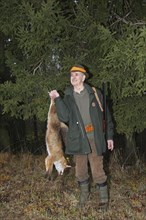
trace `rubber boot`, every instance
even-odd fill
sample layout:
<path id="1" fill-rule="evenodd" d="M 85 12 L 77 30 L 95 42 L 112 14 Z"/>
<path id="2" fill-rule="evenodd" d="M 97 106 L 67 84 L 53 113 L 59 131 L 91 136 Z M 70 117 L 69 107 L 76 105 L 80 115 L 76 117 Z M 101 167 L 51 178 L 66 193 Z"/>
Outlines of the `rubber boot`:
<path id="1" fill-rule="evenodd" d="M 83 181 L 85 182 L 79 182 L 80 191 L 80 195 L 79 202 L 77 206 L 79 208 L 83 208 L 85 205 L 88 199 L 89 195 L 89 182 L 87 181 Z"/>
<path id="2" fill-rule="evenodd" d="M 108 204 L 109 198 L 108 193 L 107 182 L 105 182 L 101 184 L 97 184 L 97 188 L 99 195 L 99 210 L 103 212 L 106 212 L 108 209 Z"/>

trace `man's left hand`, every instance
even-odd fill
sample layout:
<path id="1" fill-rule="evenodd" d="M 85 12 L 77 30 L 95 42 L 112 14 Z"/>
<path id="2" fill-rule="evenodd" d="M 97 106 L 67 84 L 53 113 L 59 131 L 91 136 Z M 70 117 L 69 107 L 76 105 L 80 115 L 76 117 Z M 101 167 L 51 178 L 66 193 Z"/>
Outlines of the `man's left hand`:
<path id="1" fill-rule="evenodd" d="M 111 152 L 114 148 L 114 144 L 113 140 L 107 140 L 107 144 L 108 150 L 111 150 Z"/>

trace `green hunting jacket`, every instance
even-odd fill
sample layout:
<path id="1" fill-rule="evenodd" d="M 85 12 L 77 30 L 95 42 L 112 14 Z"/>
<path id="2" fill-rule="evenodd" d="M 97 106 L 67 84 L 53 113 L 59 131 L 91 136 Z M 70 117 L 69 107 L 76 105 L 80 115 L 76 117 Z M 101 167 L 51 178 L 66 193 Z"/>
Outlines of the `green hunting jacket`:
<path id="1" fill-rule="evenodd" d="M 77 154 L 87 154 L 91 153 L 91 149 L 89 144 L 84 126 L 81 115 L 75 101 L 73 94 L 73 87 L 71 86 L 65 90 L 65 94 L 63 100 L 60 96 L 55 99 L 55 102 L 57 113 L 59 120 L 67 124 L 68 125 L 67 140 L 65 151 L 66 154 L 74 155 Z M 93 91 L 92 87 L 85 83 L 84 84 L 84 85 L 87 90 L 89 94 L 89 109 L 92 125 L 93 123 L 94 129 L 94 135 L 97 152 L 98 155 L 102 155 L 106 150 L 106 147 L 105 134 L 103 130 L 103 113 L 100 108 L 96 98 Z M 108 108 L 107 109 L 106 134 L 107 141 L 108 140 L 112 140 L 113 138 L 113 123 Z M 103 100 L 101 92 L 97 90 L 98 95 L 100 99 L 101 103 L 103 103 L 102 99 Z"/>

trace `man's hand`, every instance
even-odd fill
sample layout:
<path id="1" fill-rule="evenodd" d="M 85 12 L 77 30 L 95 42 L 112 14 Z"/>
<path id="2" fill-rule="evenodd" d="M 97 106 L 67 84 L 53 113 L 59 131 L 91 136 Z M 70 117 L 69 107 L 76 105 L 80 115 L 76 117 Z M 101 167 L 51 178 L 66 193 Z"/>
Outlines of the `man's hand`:
<path id="1" fill-rule="evenodd" d="M 108 149 L 112 151 L 114 148 L 114 144 L 113 140 L 107 140 L 107 145 Z"/>
<path id="2" fill-rule="evenodd" d="M 58 90 L 53 90 L 49 92 L 50 99 L 51 98 L 54 102 L 54 99 L 60 96 L 58 92 L 56 91 Z"/>

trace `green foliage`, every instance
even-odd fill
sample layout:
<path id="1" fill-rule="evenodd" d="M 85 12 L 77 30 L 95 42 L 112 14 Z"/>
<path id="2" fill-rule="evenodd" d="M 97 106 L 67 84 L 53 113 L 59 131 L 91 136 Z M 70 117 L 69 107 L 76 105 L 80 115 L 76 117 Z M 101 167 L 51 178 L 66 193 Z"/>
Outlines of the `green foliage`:
<path id="1" fill-rule="evenodd" d="M 15 116 L 17 118 L 21 118 L 25 120 L 30 118 L 34 115 L 36 115 L 39 120 L 44 121 L 46 118 L 46 114 L 48 110 L 49 106 L 49 97 L 48 92 L 52 89 L 54 89 L 53 83 L 57 83 L 56 84 L 62 80 L 62 76 L 56 76 L 54 81 L 54 76 L 47 77 L 39 76 L 35 76 L 24 74 L 24 75 L 17 79 L 16 83 L 8 82 L 0 86 L 0 94 L 1 92 L 0 101 L 2 106 L 4 106 L 3 108 L 3 112 L 6 113 L 10 113 L 11 116 Z M 63 81 L 58 88 L 59 90 L 63 90 L 65 81 Z"/>
<path id="2" fill-rule="evenodd" d="M 127 134 L 135 132 L 139 132 L 143 130 L 146 126 L 145 121 L 146 110 L 145 112 L 146 104 L 145 100 L 146 82 L 146 65 L 145 54 L 146 48 L 145 44 L 146 40 L 146 28 L 143 28 L 136 31 L 133 31 L 122 39 L 116 40 L 114 44 L 111 47 L 107 55 L 102 59 L 100 76 L 99 77 L 104 83 L 104 78 L 109 83 L 111 92 L 111 96 L 113 100 L 114 117 L 115 117 L 118 132 Z"/>
<path id="3" fill-rule="evenodd" d="M 60 74 L 59 54 L 60 40 L 63 36 L 62 32 L 65 32 L 64 28 L 66 28 L 67 22 L 63 18 L 61 10 L 58 6 L 58 4 L 55 0 L 45 2 L 29 1 L 20 1 L 19 3 L 14 0 L 12 0 L 10 9 L 8 2 L 1 2 L 1 11 L 5 10 L 6 13 L 11 16 L 14 13 L 12 21 L 16 25 L 12 25 L 10 16 L 7 20 L 4 19 L 5 15 L 2 13 L 3 18 L 1 21 L 1 30 L 5 35 L 6 40 L 9 36 L 10 41 L 7 42 L 5 51 L 6 63 L 10 69 L 11 75 L 15 80 L 6 81 L 4 84 L 0 85 L 0 94 L 1 92 L 0 100 L 3 107 L 3 112 L 8 113 L 12 116 L 23 118 L 24 120 L 31 118 L 35 115 L 41 120 L 45 120 L 49 102 L 48 94 L 48 90 L 54 89 L 54 87 L 60 90 L 64 88 L 66 81 L 63 74 Z M 18 11 L 17 15 L 14 14 Z"/>
<path id="4" fill-rule="evenodd" d="M 120 100 L 113 106 L 114 113 L 114 117 L 116 121 L 117 126 L 116 126 L 118 133 L 126 134 L 127 136 L 136 132 L 140 133 L 141 132 L 145 129 L 146 125 L 146 105 L 145 107 L 146 100 L 146 96 L 141 97 L 139 96 L 134 97 L 134 96 L 132 97 L 127 97 Z"/>
<path id="5" fill-rule="evenodd" d="M 32 118 L 35 114 L 39 120 L 45 120 L 49 105 L 48 90 L 55 89 L 63 91 L 64 87 L 68 84 L 68 73 L 70 66 L 77 62 L 85 64 L 93 74 L 94 77 L 89 81 L 100 88 L 103 82 L 107 82 L 113 102 L 114 115 L 119 133 L 131 133 L 135 131 L 139 132 L 143 130 L 145 126 L 143 115 L 146 103 L 144 93 L 146 90 L 146 63 L 145 59 L 146 43 L 146 27 L 140 28 L 134 25 L 133 12 L 130 16 L 120 20 L 117 14 L 122 17 L 129 12 L 130 8 L 134 11 L 138 8 L 136 18 L 145 19 L 145 14 L 139 15 L 139 8 L 142 8 L 141 0 L 139 4 L 134 1 L 134 5 L 126 5 L 125 1 L 111 1 L 111 3 L 106 1 L 75 1 L 62 3 L 62 1 L 50 0 L 45 1 L 29 0 L 21 0 L 17 1 L 1 0 L 0 5 L 0 31 L 2 34 L 1 46 L 5 48 L 5 54 L 1 53 L 0 56 L 6 58 L 2 62 L 2 66 L 6 65 L 9 69 L 10 76 L 9 80 L 0 85 L 0 101 L 3 109 L 3 113 L 8 113 L 12 116 L 25 119 Z"/>
<path id="6" fill-rule="evenodd" d="M 18 29 L 17 38 L 21 49 L 28 60 L 27 63 L 28 61 L 27 67 L 31 64 L 35 66 L 34 60 L 38 66 L 38 62 L 39 63 L 43 62 L 48 65 L 51 65 L 51 62 L 55 62 L 56 64 L 59 62 L 57 58 L 58 58 L 59 54 L 60 37 L 65 30 L 64 29 L 66 24 L 64 23 L 66 22 L 61 14 L 61 10 L 58 8 L 58 4 L 54 1 L 47 1 L 47 3 L 43 3 L 38 11 L 35 10 L 30 3 L 26 3 L 24 2 L 21 7 L 21 12 L 27 14 L 27 19 L 23 26 L 19 26 Z"/>
<path id="7" fill-rule="evenodd" d="M 145 68 L 146 64 L 145 55 L 146 45 L 145 47 L 146 37 L 146 29 L 144 28 L 135 33 L 133 32 L 124 39 L 116 41 L 107 56 L 103 60 L 105 73 L 107 77 L 107 81 L 109 81 L 111 86 L 113 97 L 114 99 L 118 98 L 117 99 L 134 95 L 142 95 L 146 90 L 146 77 L 145 73 L 146 69 Z"/>

